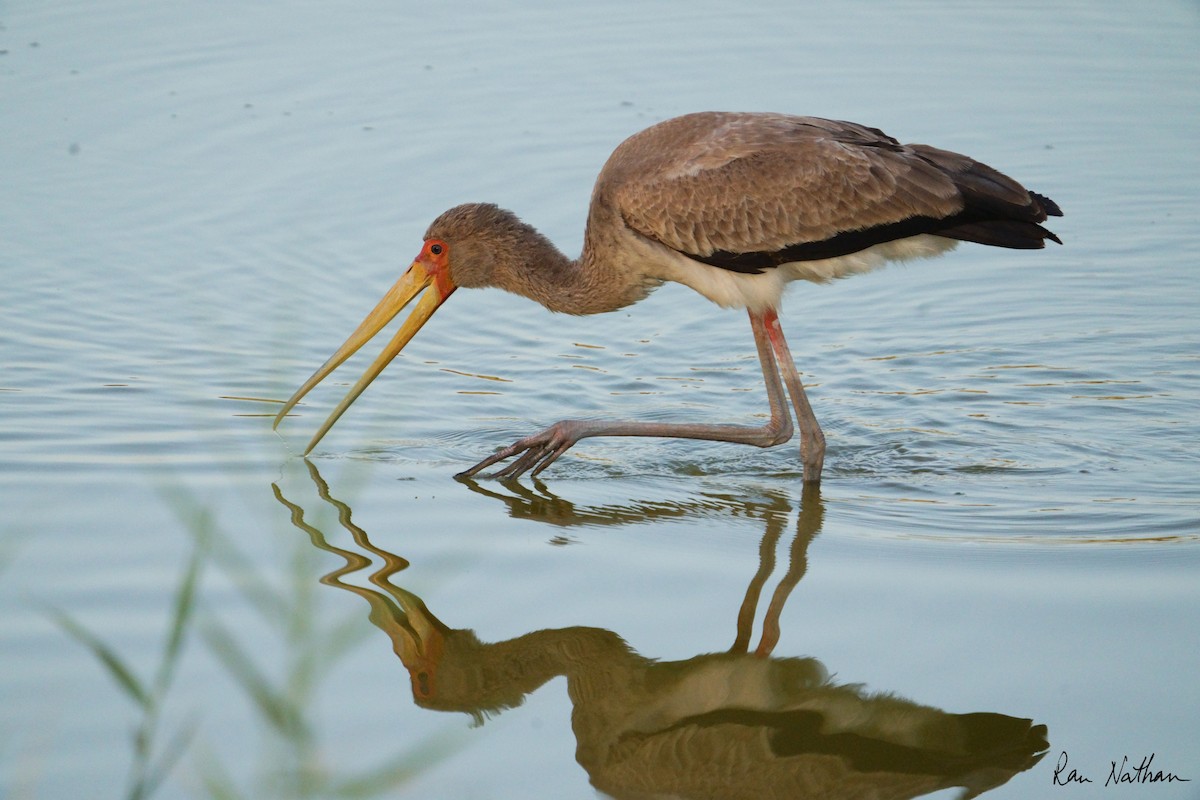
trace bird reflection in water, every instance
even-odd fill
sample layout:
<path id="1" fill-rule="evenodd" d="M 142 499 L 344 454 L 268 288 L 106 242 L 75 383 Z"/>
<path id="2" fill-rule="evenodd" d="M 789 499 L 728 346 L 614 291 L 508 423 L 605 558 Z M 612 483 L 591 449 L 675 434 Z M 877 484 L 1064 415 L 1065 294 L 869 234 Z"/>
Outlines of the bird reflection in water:
<path id="1" fill-rule="evenodd" d="M 360 595 L 370 606 L 369 620 L 390 638 L 395 652 L 409 673 L 414 701 L 423 708 L 470 713 L 477 721 L 522 704 L 526 696 L 553 678 L 566 676 L 578 760 L 596 789 L 618 798 L 669 797 L 909 798 L 952 787 L 962 787 L 961 797 L 975 797 L 1035 765 L 1048 749 L 1046 726 L 998 713 L 952 714 L 885 693 L 869 694 L 860 685 L 836 685 L 817 659 L 773 656 L 783 605 L 805 571 L 807 546 L 820 531 L 823 509 L 815 486 L 803 495 L 787 570 L 770 599 L 759 644 L 750 652 L 751 631 L 761 593 L 774 568 L 774 554 L 786 522 L 787 499 L 780 497 L 738 508 L 767 520 L 758 567 L 738 613 L 736 637 L 730 650 L 667 663 L 642 656 L 613 631 L 583 626 L 536 631 L 501 642 L 485 643 L 472 630 L 451 628 L 439 620 L 418 596 L 394 584 L 393 577 L 409 566 L 406 560 L 376 546 L 352 520 L 349 506 L 333 497 L 314 465 L 306 461 L 321 498 L 338 509 L 339 520 L 362 553 L 338 547 L 304 519 L 304 510 L 273 486 L 277 499 L 290 509 L 292 522 L 320 549 L 344 558 L 345 565 L 325 575 L 320 582 Z M 371 568 L 369 588 L 344 582 L 345 576 Z"/>

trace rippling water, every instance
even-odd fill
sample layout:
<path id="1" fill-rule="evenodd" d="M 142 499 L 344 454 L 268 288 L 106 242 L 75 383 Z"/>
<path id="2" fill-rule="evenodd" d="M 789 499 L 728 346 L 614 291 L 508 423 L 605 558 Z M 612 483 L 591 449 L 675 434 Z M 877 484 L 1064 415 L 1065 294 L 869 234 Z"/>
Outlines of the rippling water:
<path id="1" fill-rule="evenodd" d="M 851 785 L 914 796 L 963 786 L 998 798 L 1097 793 L 1126 757 L 1164 780 L 1110 789 L 1128 797 L 1197 798 L 1197 473 L 1200 330 L 1196 323 L 1198 19 L 1192 4 L 1068 3 L 949 9 L 940 4 L 570 5 L 139 4 L 116 1 L 0 7 L 0 704 L 0 793 L 6 796 L 321 797 L 591 797 L 596 789 L 618 796 L 763 796 L 767 779 L 805 782 L 812 797 Z M 830 443 L 821 493 L 802 492 L 795 444 L 765 450 L 699 442 L 586 440 L 536 481 L 460 483 L 452 474 L 561 416 L 714 421 L 765 419 L 766 404 L 747 319 L 674 285 L 617 314 L 567 319 L 503 292 L 458 292 L 305 462 L 297 453 L 370 356 L 321 385 L 273 435 L 273 410 L 337 346 L 412 258 L 431 216 L 457 202 L 487 199 L 515 209 L 570 252 L 579 250 L 591 180 L 623 137 L 665 117 L 700 109 L 772 110 L 850 119 L 976 156 L 1057 200 L 1067 214 L 1052 225 L 1066 245 L 1032 253 L 975 247 L 826 286 L 794 286 L 781 317 Z M 1092 787 L 1056 787 L 1074 768 Z"/>

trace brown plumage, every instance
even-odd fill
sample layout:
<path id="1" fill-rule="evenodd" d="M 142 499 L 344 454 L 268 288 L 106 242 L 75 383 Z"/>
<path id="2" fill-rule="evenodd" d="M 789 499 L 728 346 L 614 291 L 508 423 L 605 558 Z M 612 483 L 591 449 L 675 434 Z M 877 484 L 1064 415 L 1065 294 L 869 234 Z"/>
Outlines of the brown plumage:
<path id="1" fill-rule="evenodd" d="M 784 288 L 793 280 L 825 281 L 876 268 L 888 261 L 938 255 L 962 240 L 1017 249 L 1035 249 L 1059 238 L 1039 223 L 1062 213 L 1054 202 L 970 157 L 924 145 L 905 145 L 879 131 L 853 123 L 774 114 L 706 112 L 667 120 L 630 137 L 614 151 L 595 182 L 582 256 L 572 260 L 513 213 L 489 204 L 466 204 L 446 211 L 429 226 L 421 252 L 410 268 L 348 340 L 286 403 L 275 424 L 315 385 L 381 329 L 408 302 L 429 287 L 405 324 L 309 443 L 309 450 L 456 287 L 497 287 L 528 297 L 557 312 L 588 314 L 614 310 L 640 300 L 664 281 L 684 283 L 720 305 L 748 309 L 766 383 L 772 421 L 763 426 L 660 424 L 565 420 L 494 454 L 463 474 L 470 477 L 502 459 L 517 458 L 497 474 L 510 478 L 531 470 L 536 475 L 582 437 L 623 435 L 698 438 L 768 446 L 790 439 L 793 424 L 786 407 L 789 394 L 800 430 L 805 482 L 819 482 L 825 443 L 789 353 L 776 314 Z"/>

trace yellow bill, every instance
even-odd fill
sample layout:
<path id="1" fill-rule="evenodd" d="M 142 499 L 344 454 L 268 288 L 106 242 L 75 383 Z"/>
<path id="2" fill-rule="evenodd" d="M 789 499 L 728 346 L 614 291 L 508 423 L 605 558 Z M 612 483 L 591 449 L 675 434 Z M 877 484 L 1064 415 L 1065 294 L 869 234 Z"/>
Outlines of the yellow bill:
<path id="1" fill-rule="evenodd" d="M 440 280 L 435 280 L 434 274 L 417 260 L 385 295 L 338 350 L 299 387 L 275 417 L 273 428 L 277 427 L 286 415 L 306 394 L 385 327 L 413 298 L 427 289 L 389 343 L 320 427 L 307 445 L 304 454 L 308 454 L 346 410 L 395 357 L 456 288 L 442 275 Z"/>

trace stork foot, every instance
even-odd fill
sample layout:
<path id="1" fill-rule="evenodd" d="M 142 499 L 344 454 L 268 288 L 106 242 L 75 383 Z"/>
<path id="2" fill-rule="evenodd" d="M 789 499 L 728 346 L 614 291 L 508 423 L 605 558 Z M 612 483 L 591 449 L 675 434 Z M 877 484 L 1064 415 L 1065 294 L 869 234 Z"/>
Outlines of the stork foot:
<path id="1" fill-rule="evenodd" d="M 576 420 L 563 420 L 534 435 L 522 439 L 484 459 L 474 466 L 458 474 L 457 478 L 470 478 L 491 466 L 507 459 L 515 457 L 513 461 L 489 477 L 508 479 L 516 478 L 528 472 L 535 477 L 587 434 L 585 424 Z"/>

